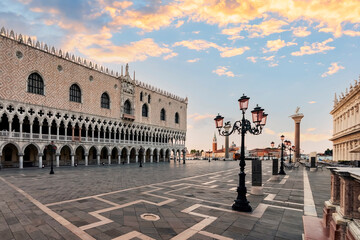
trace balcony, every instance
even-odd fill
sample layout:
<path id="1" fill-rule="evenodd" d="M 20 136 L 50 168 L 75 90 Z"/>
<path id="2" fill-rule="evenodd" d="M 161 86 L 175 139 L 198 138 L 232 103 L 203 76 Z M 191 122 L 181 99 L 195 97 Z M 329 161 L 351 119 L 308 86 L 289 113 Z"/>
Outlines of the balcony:
<path id="1" fill-rule="evenodd" d="M 135 120 L 135 116 L 131 114 L 126 114 L 124 113 L 122 117 L 122 119 L 129 121 L 134 121 Z"/>
<path id="2" fill-rule="evenodd" d="M 44 142 L 48 143 L 49 141 L 62 142 L 79 142 L 84 143 L 105 144 L 103 143 L 110 144 L 117 144 L 126 145 L 143 146 L 170 147 L 185 147 L 185 144 L 173 143 L 169 142 L 167 143 L 148 141 L 141 141 L 134 139 L 105 138 L 101 137 L 100 138 L 96 137 L 88 136 L 81 136 L 81 138 L 78 136 L 51 135 L 45 134 L 33 133 L 31 137 L 31 133 L 23 132 L 22 134 L 18 132 L 11 132 L 11 136 L 8 131 L 0 131 L 0 140 L 7 141 L 17 141 L 40 142 Z"/>

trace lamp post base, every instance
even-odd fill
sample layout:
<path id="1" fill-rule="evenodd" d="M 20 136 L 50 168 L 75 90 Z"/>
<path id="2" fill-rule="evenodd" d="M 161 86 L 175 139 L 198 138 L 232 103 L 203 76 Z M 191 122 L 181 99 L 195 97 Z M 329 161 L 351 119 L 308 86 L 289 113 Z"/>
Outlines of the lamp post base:
<path id="1" fill-rule="evenodd" d="M 285 171 L 284 170 L 280 170 L 278 174 L 281 175 L 286 175 Z"/>
<path id="2" fill-rule="evenodd" d="M 243 212 L 252 212 L 252 207 L 250 206 L 248 201 L 244 201 L 246 202 L 237 199 L 233 205 L 232 204 L 232 209 L 236 211 Z"/>
<path id="3" fill-rule="evenodd" d="M 54 174 L 53 168 L 52 170 L 51 168 L 50 174 Z"/>

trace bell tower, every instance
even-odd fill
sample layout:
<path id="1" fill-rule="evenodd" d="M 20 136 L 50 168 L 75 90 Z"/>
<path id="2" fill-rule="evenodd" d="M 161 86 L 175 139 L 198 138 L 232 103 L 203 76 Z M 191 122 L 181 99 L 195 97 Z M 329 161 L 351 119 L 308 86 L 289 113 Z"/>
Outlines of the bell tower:
<path id="1" fill-rule="evenodd" d="M 213 152 L 213 153 L 217 151 L 217 140 L 215 132 L 214 134 L 212 147 L 213 149 L 212 148 Z"/>

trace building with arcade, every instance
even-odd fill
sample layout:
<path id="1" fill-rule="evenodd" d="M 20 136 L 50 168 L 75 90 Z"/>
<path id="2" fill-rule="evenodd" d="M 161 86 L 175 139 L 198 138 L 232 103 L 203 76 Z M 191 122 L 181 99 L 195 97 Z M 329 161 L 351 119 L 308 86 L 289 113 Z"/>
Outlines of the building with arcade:
<path id="1" fill-rule="evenodd" d="M 146 84 L 135 79 L 135 72 L 131 78 L 128 65 L 118 73 L 92 62 L 39 42 L 27 37 L 2 28 L 0 33 L 0 151 L 1 167 L 36 167 L 49 166 L 51 159 L 46 147 L 52 140 L 57 148 L 54 161 L 55 166 L 93 165 L 106 164 L 136 163 L 140 161 L 144 163 L 167 161 L 172 157 L 176 160 L 186 156 L 185 146 L 187 123 L 187 106 L 188 100 Z"/>

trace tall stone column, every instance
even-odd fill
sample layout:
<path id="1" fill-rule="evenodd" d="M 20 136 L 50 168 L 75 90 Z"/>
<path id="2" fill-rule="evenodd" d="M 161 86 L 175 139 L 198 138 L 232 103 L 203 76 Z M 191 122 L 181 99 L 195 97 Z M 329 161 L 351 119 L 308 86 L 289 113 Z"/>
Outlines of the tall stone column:
<path id="1" fill-rule="evenodd" d="M 85 155 L 85 166 L 88 166 L 88 155 Z"/>
<path id="2" fill-rule="evenodd" d="M 294 156 L 297 161 L 300 157 L 300 125 L 301 121 L 304 116 L 302 113 L 299 113 L 299 107 L 298 107 L 295 114 L 290 116 L 293 119 L 295 123 L 295 149 Z"/>

